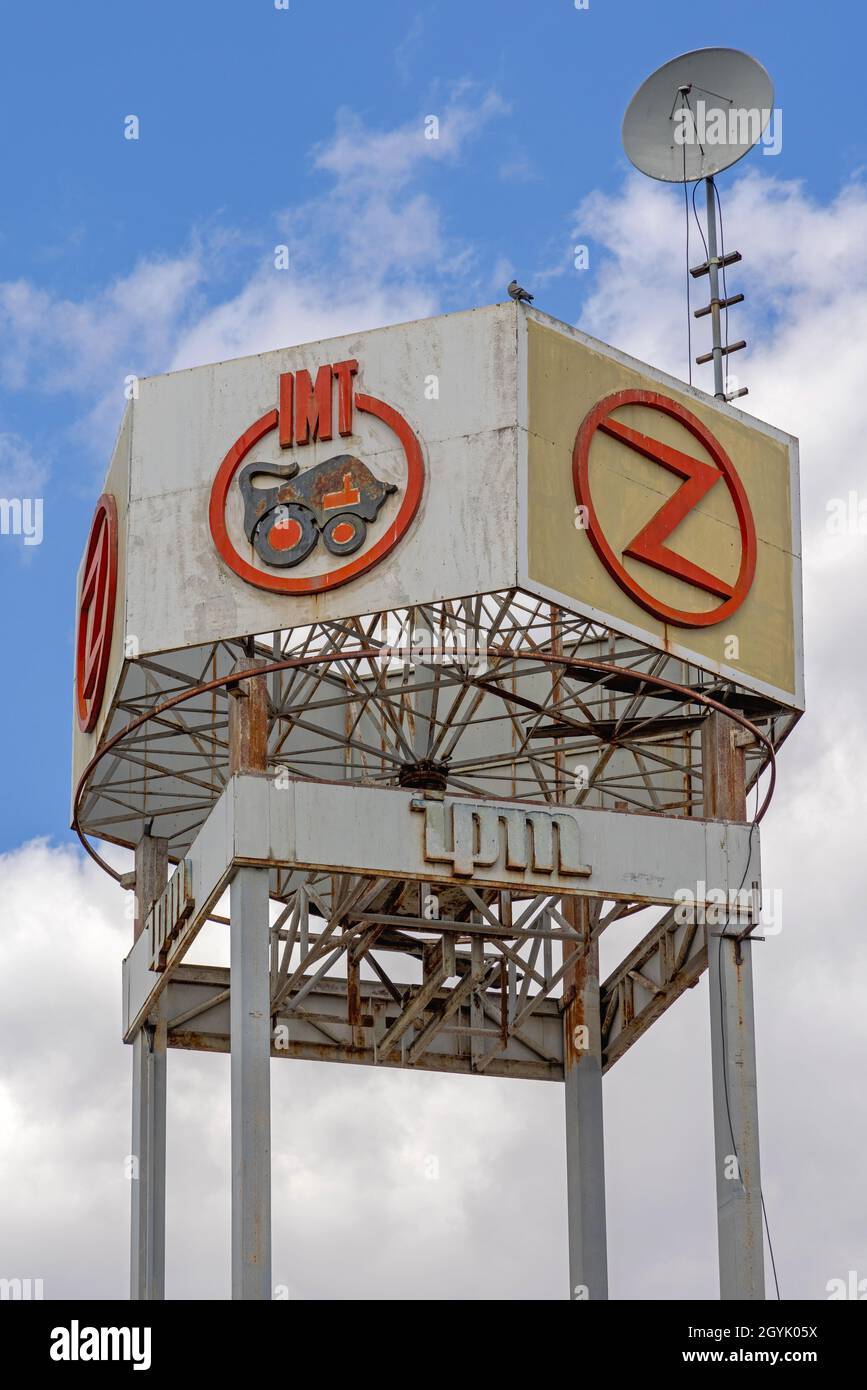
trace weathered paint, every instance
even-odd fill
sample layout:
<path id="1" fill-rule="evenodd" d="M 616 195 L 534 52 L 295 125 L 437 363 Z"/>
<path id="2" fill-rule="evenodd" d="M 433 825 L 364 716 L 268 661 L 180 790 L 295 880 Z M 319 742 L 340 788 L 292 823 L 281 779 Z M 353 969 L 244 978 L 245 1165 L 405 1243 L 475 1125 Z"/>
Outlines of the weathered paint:
<path id="1" fill-rule="evenodd" d="M 125 656 L 202 651 L 212 642 L 518 587 L 724 677 L 791 708 L 803 708 L 797 448 L 794 439 L 524 306 L 509 303 L 145 379 L 128 410 L 106 487 L 118 505 L 118 599 L 103 709 L 92 732 L 74 731 L 74 778 L 77 782 L 118 697 Z M 662 395 L 697 418 L 733 462 L 756 525 L 756 577 L 731 620 L 693 631 L 654 618 L 617 585 L 575 523 L 572 454 L 577 431 L 588 411 L 617 389 Z M 234 479 L 250 461 L 277 469 L 299 465 L 299 479 L 335 457 L 335 440 L 319 427 L 322 401 L 302 444 L 279 429 L 281 413 L 292 418 L 301 372 L 316 377 L 323 364 L 331 368 L 340 435 L 386 493 L 361 545 L 347 530 L 291 565 L 263 564 L 244 529 L 244 500 Z M 618 466 L 616 522 L 637 537 L 677 484 L 669 473 L 604 436 Z M 737 535 L 736 520 L 726 488 L 714 487 L 678 526 L 670 548 L 697 563 L 714 537 Z M 684 444 L 675 420 L 649 425 L 635 404 L 619 420 L 676 449 Z M 683 607 L 683 579 L 657 571 L 663 601 Z M 611 504 L 603 479 L 593 496 L 607 529 Z M 726 562 L 711 567 L 728 582 Z"/>
<path id="2" fill-rule="evenodd" d="M 170 968 L 179 964 L 215 900 L 239 865 L 318 869 L 436 885 L 459 884 L 467 880 L 451 863 L 433 862 L 425 855 L 424 820 L 412 807 L 419 794 L 409 790 L 294 781 L 278 786 L 263 773 L 233 776 L 189 852 L 195 907 L 183 932 L 173 946 Z M 575 823 L 590 873 L 577 875 L 554 868 L 542 871 L 528 860 L 525 869 L 509 868 L 505 819 L 502 823 L 499 863 L 475 865 L 472 882 L 482 887 L 620 899 L 629 902 L 674 903 L 679 891 L 693 884 L 696 904 L 713 903 L 717 891 L 728 893 L 739 886 L 742 867 L 750 854 L 750 881 L 760 881 L 759 833 L 744 824 L 559 806 L 556 813 Z M 165 986 L 165 976 L 152 971 L 146 938 L 132 949 L 124 964 L 124 1033 L 129 1037 Z M 491 809 L 507 818 L 519 809 L 514 802 L 489 802 Z M 540 808 L 527 804 L 530 816 Z"/>

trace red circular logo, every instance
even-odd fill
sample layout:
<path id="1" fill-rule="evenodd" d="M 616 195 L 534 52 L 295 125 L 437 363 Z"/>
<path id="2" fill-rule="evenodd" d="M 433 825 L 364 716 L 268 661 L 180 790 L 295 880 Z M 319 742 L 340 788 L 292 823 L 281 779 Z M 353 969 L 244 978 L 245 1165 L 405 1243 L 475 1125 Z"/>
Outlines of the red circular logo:
<path id="1" fill-rule="evenodd" d="M 283 385 L 289 373 L 281 378 L 280 409 L 271 410 L 249 427 L 232 445 L 218 469 L 210 494 L 209 525 L 216 549 L 227 565 L 242 579 L 259 588 L 278 593 L 311 594 L 333 589 L 363 574 L 382 560 L 402 539 L 417 512 L 424 486 L 424 465 L 420 442 L 402 415 L 387 404 L 368 395 L 354 392 L 351 406 L 380 420 L 397 436 L 405 456 L 407 476 L 397 514 L 370 548 L 362 549 L 388 497 L 398 491 L 396 485 L 383 483 L 358 456 L 343 452 L 302 472 L 296 458 L 290 464 L 242 463 L 263 438 L 279 427 L 281 447 L 293 442 L 292 387 Z M 238 551 L 227 526 L 226 510 L 235 479 L 244 505 L 244 533 L 258 557 L 268 568 L 257 568 Z M 353 557 L 323 573 L 292 576 L 285 571 L 303 562 L 320 545 L 335 557 Z M 266 489 L 255 485 L 256 476 L 269 474 L 281 481 Z M 351 433 L 349 404 L 343 403 L 343 436 Z M 323 395 L 318 406 L 330 413 L 330 397 Z M 295 416 L 295 430 L 300 418 L 306 431 L 307 404 L 303 417 Z M 330 415 L 326 438 L 331 438 Z"/>
<path id="2" fill-rule="evenodd" d="M 115 499 L 110 494 L 103 494 L 97 503 L 86 549 L 78 611 L 76 651 L 76 703 L 79 728 L 89 733 L 95 725 L 101 709 L 110 657 L 116 597 L 118 552 L 118 525 Z"/>
<path id="3" fill-rule="evenodd" d="M 573 479 L 576 501 L 586 509 L 586 529 L 591 543 L 615 582 L 647 611 L 671 624 L 694 628 L 712 626 L 730 617 L 741 606 L 753 582 L 756 562 L 756 539 L 754 519 L 744 488 L 726 451 L 701 421 L 685 407 L 659 393 L 635 389 L 611 393 L 596 404 L 580 425 L 573 448 Z M 590 451 L 597 429 L 684 480 L 679 488 L 653 515 L 643 528 L 617 553 L 605 535 L 594 506 L 590 484 Z M 665 544 L 669 536 L 719 480 L 723 481 L 733 503 L 740 533 L 741 551 L 739 571 L 733 584 L 688 559 Z M 716 607 L 704 612 L 673 608 L 644 587 L 625 566 L 623 557 L 640 561 L 721 600 Z M 697 458 L 614 418 L 615 410 L 629 404 L 646 406 L 678 421 L 705 449 L 714 463 Z"/>

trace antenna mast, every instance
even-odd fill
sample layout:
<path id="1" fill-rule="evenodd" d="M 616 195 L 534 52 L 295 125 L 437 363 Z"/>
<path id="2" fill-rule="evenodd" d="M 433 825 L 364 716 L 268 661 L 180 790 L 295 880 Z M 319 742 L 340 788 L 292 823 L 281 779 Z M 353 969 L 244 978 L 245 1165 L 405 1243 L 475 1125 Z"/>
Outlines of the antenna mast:
<path id="1" fill-rule="evenodd" d="M 719 292 L 719 270 L 741 260 L 741 252 L 735 251 L 719 256 L 717 248 L 717 193 L 713 176 L 705 178 L 707 217 L 707 241 L 708 259 L 689 271 L 695 279 L 708 274 L 710 287 L 710 303 L 694 312 L 694 317 L 701 318 L 710 314 L 712 325 L 712 351 L 695 357 L 696 364 L 701 366 L 713 360 L 714 372 L 714 396 L 729 401 L 748 394 L 748 388 L 742 387 L 732 392 L 725 392 L 725 377 L 722 358 L 746 347 L 746 340 L 742 339 L 733 344 L 723 345 L 721 329 L 721 310 L 745 300 L 742 292 L 722 299 Z"/>
<path id="2" fill-rule="evenodd" d="M 709 276 L 710 302 L 693 313 L 696 318 L 711 316 L 712 349 L 696 357 L 697 366 L 713 362 L 715 398 L 728 402 L 749 393 L 745 386 L 727 393 L 723 359 L 747 346 L 745 340 L 724 344 L 720 312 L 744 300 L 744 294 L 726 295 L 724 268 L 743 259 L 738 251 L 725 252 L 717 219 L 718 193 L 713 176 L 737 162 L 757 143 L 769 123 L 773 108 L 773 86 L 765 69 L 749 55 L 733 49 L 712 48 L 686 53 L 657 69 L 639 88 L 629 105 L 623 123 L 623 144 L 630 160 L 642 173 L 661 181 L 686 184 L 702 180 L 705 185 L 707 217 L 706 261 L 690 269 L 691 277 Z M 723 298 L 720 294 L 720 270 L 723 274 Z M 699 93 L 693 109 L 692 94 Z"/>

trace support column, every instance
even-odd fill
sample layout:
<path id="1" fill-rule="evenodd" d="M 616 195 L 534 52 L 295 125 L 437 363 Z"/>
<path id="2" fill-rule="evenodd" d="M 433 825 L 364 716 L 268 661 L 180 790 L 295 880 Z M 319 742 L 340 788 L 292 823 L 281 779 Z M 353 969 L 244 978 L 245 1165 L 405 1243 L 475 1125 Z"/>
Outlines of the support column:
<path id="1" fill-rule="evenodd" d="M 150 1051 L 148 1029 L 146 1024 L 138 1031 L 133 1042 L 131 1170 L 130 1175 L 131 1209 L 130 1280 L 130 1299 L 134 1301 L 147 1299 L 150 1247 L 150 1195 L 152 1188 L 152 1153 L 150 1095 Z"/>
<path id="2" fill-rule="evenodd" d="M 232 1177 L 232 1298 L 239 1300 L 270 1300 L 272 1293 L 271 1264 L 270 1021 L 269 870 L 243 867 L 237 870 L 230 887 L 231 1159 Z M 231 695 L 229 717 L 230 775 L 240 771 L 265 771 L 267 755 L 268 710 L 266 676 L 255 676 L 238 684 Z M 235 668 L 255 670 L 260 663 L 247 658 Z"/>
<path id="3" fill-rule="evenodd" d="M 166 1028 L 164 996 L 152 1016 L 136 1035 L 133 1045 L 132 1124 L 131 1223 L 131 1263 L 130 1294 L 131 1300 L 163 1300 L 165 1295 L 165 1168 L 166 1146 Z M 166 885 L 168 866 L 168 840 L 144 834 L 135 850 L 135 900 L 134 941 L 141 935 L 150 907 Z"/>
<path id="4" fill-rule="evenodd" d="M 761 1301 L 765 1299 L 751 941 L 735 939 L 743 927 L 733 924 L 707 928 L 707 934 L 720 1286 L 720 1299 Z M 702 724 L 702 755 L 705 816 L 745 822 L 746 814 L 744 750 L 738 741 L 738 731 L 733 722 L 715 711 Z"/>
<path id="5" fill-rule="evenodd" d="M 563 917 L 584 937 L 585 946 L 574 948 L 574 966 L 564 978 L 564 1060 L 570 1297 L 573 1301 L 608 1299 L 607 1244 L 605 1193 L 601 1036 L 598 943 L 590 943 L 589 902 L 571 897 L 562 902 Z"/>

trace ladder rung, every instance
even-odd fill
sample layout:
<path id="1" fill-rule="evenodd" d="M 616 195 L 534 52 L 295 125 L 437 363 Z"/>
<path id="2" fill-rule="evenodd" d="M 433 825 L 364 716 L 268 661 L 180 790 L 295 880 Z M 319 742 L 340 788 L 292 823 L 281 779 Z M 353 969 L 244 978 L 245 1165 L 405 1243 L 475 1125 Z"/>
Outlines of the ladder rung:
<path id="1" fill-rule="evenodd" d="M 711 313 L 714 303 L 717 302 L 720 308 L 725 308 L 744 301 L 744 293 L 739 293 L 727 298 L 714 301 L 700 309 L 694 310 L 694 317 L 699 318 L 703 317 Z"/>
<path id="2" fill-rule="evenodd" d="M 720 350 L 722 355 L 725 356 L 742 349 L 746 347 L 746 340 L 742 340 Z M 703 365 L 713 360 L 714 356 L 714 351 L 709 352 L 695 358 L 696 365 Z"/>
<path id="3" fill-rule="evenodd" d="M 697 266 L 690 269 L 690 274 L 695 278 L 708 274 L 712 264 L 721 267 L 730 265 L 740 261 L 742 257 L 741 253 L 737 251 L 733 251 L 723 256 L 715 258 L 713 262 L 707 261 Z"/>

